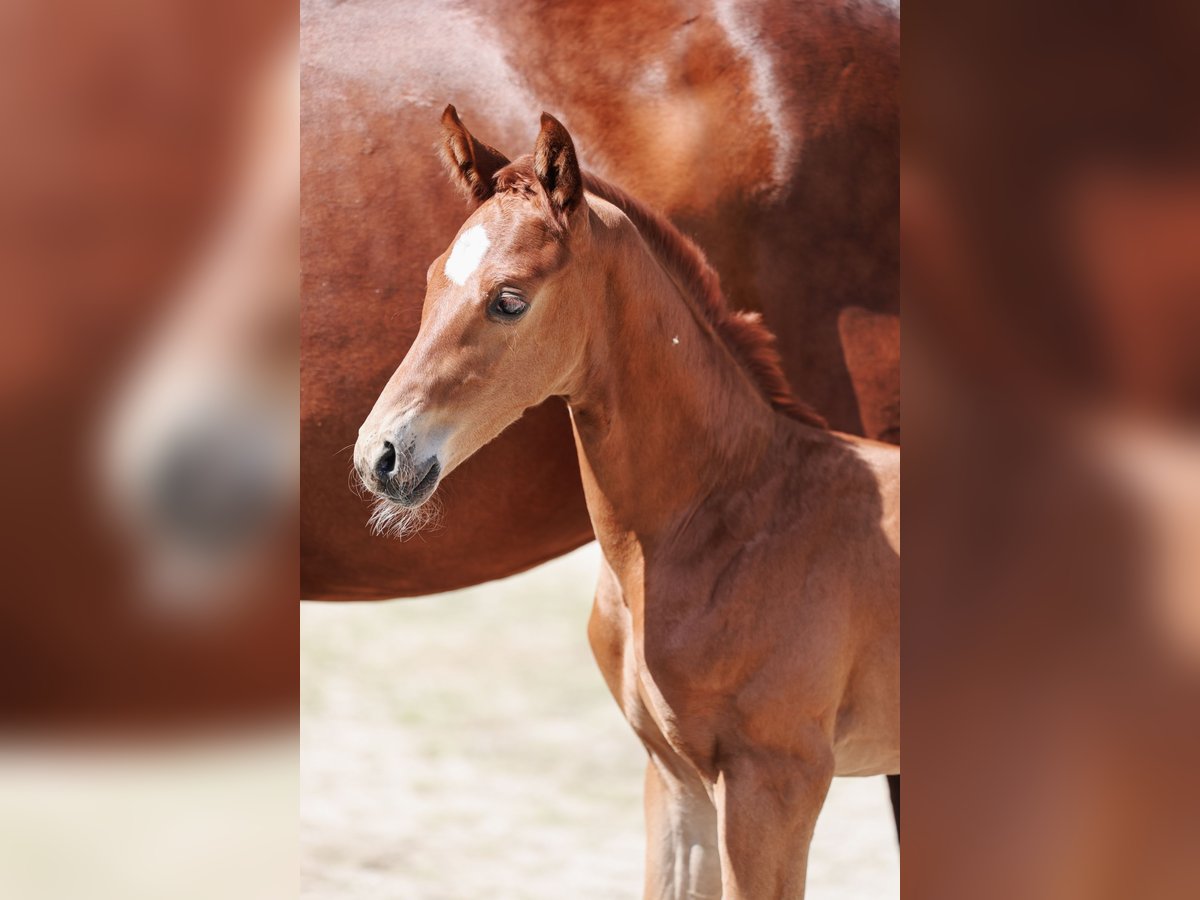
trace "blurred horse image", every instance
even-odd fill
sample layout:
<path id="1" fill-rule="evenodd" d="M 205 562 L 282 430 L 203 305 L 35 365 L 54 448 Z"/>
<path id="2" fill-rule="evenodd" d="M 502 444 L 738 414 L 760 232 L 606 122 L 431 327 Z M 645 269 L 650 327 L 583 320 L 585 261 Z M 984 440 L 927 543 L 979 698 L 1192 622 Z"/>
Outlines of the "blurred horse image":
<path id="1" fill-rule="evenodd" d="M 297 359 L 298 288 L 295 222 L 299 212 L 298 47 L 293 38 L 268 57 L 252 83 L 242 115 L 245 138 L 222 212 L 188 273 L 133 361 L 109 408 L 102 437 L 102 465 L 109 496 L 124 528 L 141 545 L 142 579 L 151 597 L 180 609 L 188 605 L 211 608 L 273 554 L 273 541 L 293 539 L 298 500 Z"/>

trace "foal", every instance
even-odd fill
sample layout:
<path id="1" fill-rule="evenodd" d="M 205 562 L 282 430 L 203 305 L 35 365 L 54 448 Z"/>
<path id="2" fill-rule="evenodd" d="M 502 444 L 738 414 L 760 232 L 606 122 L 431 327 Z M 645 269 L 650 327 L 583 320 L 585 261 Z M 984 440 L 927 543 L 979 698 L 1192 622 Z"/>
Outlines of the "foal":
<path id="1" fill-rule="evenodd" d="M 420 333 L 360 430 L 354 461 L 364 483 L 398 514 L 422 507 L 442 478 L 536 403 L 560 395 L 569 404 L 589 513 L 604 556 L 588 635 L 610 690 L 648 751 L 645 800 L 648 835 L 646 897 L 802 898 L 812 829 L 833 776 L 899 773 L 899 452 L 894 448 L 827 432 L 816 415 L 792 399 L 767 335 L 756 320 L 726 310 L 716 277 L 697 248 L 669 224 L 612 186 L 580 173 L 570 135 L 546 114 L 532 155 L 513 162 L 469 135 L 450 106 L 443 117 L 446 157 L 455 181 L 479 204 L 448 251 L 431 265 Z"/>

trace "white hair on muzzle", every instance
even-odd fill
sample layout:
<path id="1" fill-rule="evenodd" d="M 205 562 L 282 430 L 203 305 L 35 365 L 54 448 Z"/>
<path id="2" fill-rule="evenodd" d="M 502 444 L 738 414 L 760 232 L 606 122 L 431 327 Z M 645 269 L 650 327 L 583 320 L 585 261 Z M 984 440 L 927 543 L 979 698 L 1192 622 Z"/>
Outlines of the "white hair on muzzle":
<path id="1" fill-rule="evenodd" d="M 386 498 L 378 498 L 367 523 L 374 535 L 404 540 L 420 532 L 435 527 L 442 511 L 441 503 L 435 495 L 417 507 L 406 507 Z"/>

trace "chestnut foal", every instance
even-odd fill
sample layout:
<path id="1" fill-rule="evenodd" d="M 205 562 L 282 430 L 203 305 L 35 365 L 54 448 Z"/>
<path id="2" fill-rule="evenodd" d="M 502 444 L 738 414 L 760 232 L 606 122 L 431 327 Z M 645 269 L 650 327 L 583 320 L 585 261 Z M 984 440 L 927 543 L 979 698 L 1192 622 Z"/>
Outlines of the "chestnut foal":
<path id="1" fill-rule="evenodd" d="M 569 133 L 545 114 L 533 156 L 511 162 L 467 133 L 451 106 L 443 116 L 451 175 L 479 204 L 448 250 L 431 265 L 420 333 L 360 430 L 354 461 L 364 483 L 399 521 L 430 499 L 440 480 L 532 406 L 558 395 L 569 404 L 589 513 L 604 556 L 588 636 L 610 690 L 646 747 L 647 897 L 793 898 L 804 894 L 808 846 L 832 776 L 900 772 L 899 655 L 899 450 L 827 431 L 815 415 L 792 399 L 766 332 L 755 318 L 727 311 L 716 277 L 697 248 L 667 222 L 612 186 L 581 173 Z"/>

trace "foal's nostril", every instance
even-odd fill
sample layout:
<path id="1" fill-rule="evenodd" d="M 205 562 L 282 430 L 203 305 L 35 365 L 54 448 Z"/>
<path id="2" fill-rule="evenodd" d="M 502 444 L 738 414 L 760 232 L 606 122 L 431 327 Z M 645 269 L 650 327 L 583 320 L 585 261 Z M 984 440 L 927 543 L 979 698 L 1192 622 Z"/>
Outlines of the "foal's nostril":
<path id="1" fill-rule="evenodd" d="M 380 456 L 375 465 L 375 474 L 380 482 L 387 482 L 392 476 L 395 468 L 396 460 L 396 456 L 395 449 L 392 443 L 385 441 L 383 453 Z"/>

